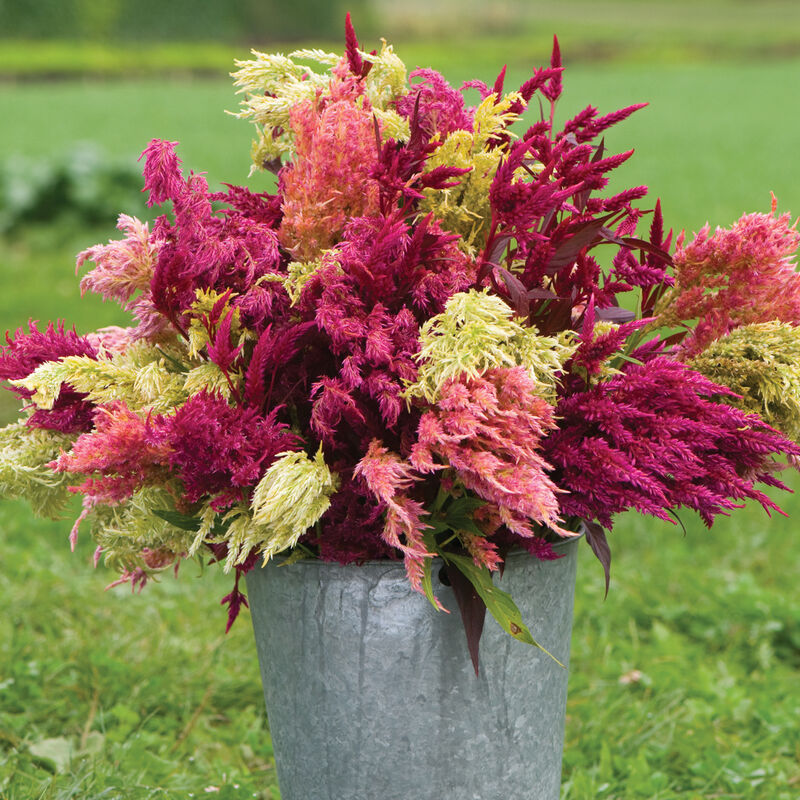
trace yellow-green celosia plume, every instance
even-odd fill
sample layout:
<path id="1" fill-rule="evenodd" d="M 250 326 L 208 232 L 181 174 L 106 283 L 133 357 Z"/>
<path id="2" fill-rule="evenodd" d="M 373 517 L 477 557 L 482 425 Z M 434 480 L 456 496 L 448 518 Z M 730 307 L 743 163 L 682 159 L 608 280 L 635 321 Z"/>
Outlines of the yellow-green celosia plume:
<path id="1" fill-rule="evenodd" d="M 557 380 L 556 375 L 575 351 L 577 345 L 571 344 L 572 334 L 567 332 L 557 337 L 542 337 L 535 328 L 529 327 L 514 319 L 512 310 L 498 297 L 486 292 L 472 291 L 454 294 L 448 301 L 444 312 L 429 319 L 421 328 L 418 380 L 407 388 L 406 397 L 419 396 L 434 404 L 444 383 L 462 374 L 477 377 L 490 368 L 523 366 L 540 388 L 541 396 L 549 399 L 554 396 Z"/>
<path id="2" fill-rule="evenodd" d="M 738 327 L 726 335 L 714 341 L 687 364 L 715 382 L 731 389 L 742 398 L 725 398 L 728 402 L 747 411 L 759 414 L 764 420 L 794 440 L 800 439 L 800 328 L 784 323 L 775 321 Z"/>
<path id="3" fill-rule="evenodd" d="M 426 169 L 430 170 L 444 166 L 472 170 L 461 177 L 458 185 L 447 189 L 427 189 L 421 207 L 425 211 L 431 211 L 446 230 L 459 234 L 467 249 L 482 246 L 487 236 L 491 217 L 489 190 L 504 152 L 502 148 L 486 149 L 487 142 L 496 133 L 503 131 L 518 116 L 508 111 L 513 103 L 522 99 L 518 94 L 512 93 L 498 100 L 495 94 L 489 95 L 475 111 L 473 131 L 457 130 L 450 133 L 426 161 Z"/>
<path id="4" fill-rule="evenodd" d="M 39 408 L 50 409 L 58 398 L 62 385 L 67 384 L 79 392 L 85 393 L 90 402 L 100 404 L 121 400 L 134 412 L 152 411 L 162 413 L 182 404 L 188 397 L 184 389 L 185 375 L 172 371 L 162 351 L 150 344 L 134 344 L 123 353 L 116 353 L 109 358 L 102 356 L 96 359 L 85 356 L 69 356 L 42 364 L 26 378 L 11 383 L 33 391 L 32 402 Z"/>
<path id="5" fill-rule="evenodd" d="M 289 56 L 252 51 L 255 59 L 235 62 L 240 69 L 232 74 L 240 93 L 245 94 L 244 107 L 236 116 L 254 121 L 259 132 L 258 138 L 253 144 L 252 154 L 255 167 L 260 168 L 271 161 L 293 153 L 294 136 L 290 118 L 291 109 L 306 101 L 314 101 L 319 96 L 329 94 L 331 75 L 327 72 L 317 72 L 302 62 L 312 62 L 331 69 L 341 61 L 341 56 L 316 49 L 305 49 L 292 52 Z M 364 93 L 381 123 L 384 138 L 408 139 L 408 123 L 390 107 L 397 98 L 407 93 L 405 65 L 384 41 L 380 53 L 375 54 L 360 52 L 361 58 L 373 64 L 364 81 Z"/>
<path id="6" fill-rule="evenodd" d="M 193 537 L 191 533 L 176 527 L 158 515 L 158 511 L 171 508 L 175 499 L 162 487 L 144 487 L 133 494 L 125 503 L 118 505 L 96 505 L 86 518 L 93 537 L 101 549 L 107 566 L 121 573 L 142 569 L 149 574 L 157 570 L 144 560 L 143 553 L 160 551 L 174 555 L 169 564 L 188 551 Z"/>
<path id="7" fill-rule="evenodd" d="M 36 515 L 57 518 L 70 496 L 67 487 L 73 477 L 65 473 L 55 473 L 46 465 L 57 458 L 61 451 L 69 449 L 76 436 L 26 426 L 24 419 L 0 429 L 0 497 L 27 500 Z"/>

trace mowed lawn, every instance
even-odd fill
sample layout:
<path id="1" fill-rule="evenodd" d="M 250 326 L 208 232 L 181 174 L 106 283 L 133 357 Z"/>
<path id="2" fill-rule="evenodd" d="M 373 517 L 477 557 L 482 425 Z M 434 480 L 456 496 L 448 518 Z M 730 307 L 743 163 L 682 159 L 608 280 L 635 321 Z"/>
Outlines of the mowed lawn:
<path id="1" fill-rule="evenodd" d="M 800 796 L 800 707 L 799 501 L 786 494 L 780 500 L 791 517 L 770 519 L 758 508 L 749 508 L 707 530 L 688 513 L 682 516 L 686 529 L 631 515 L 620 519 L 611 537 L 614 560 L 611 592 L 603 601 L 602 569 L 583 546 L 578 578 L 564 769 L 563 799 L 626 798 L 755 798 L 787 800 Z M 245 615 L 226 638 L 220 600 L 231 582 L 217 570 L 185 564 L 177 581 L 170 576 L 132 596 L 125 588 L 102 592 L 114 575 L 91 566 L 92 543 L 84 536 L 73 555 L 66 544 L 70 522 L 36 521 L 21 504 L 1 501 L 0 538 L 5 567 L 0 571 L 0 594 L 6 606 L 0 620 L 0 799 L 42 798 L 278 798 L 249 618 Z M 772 189 L 782 209 L 800 212 L 799 112 L 800 62 L 773 62 L 761 65 L 642 66 L 578 65 L 567 70 L 560 119 L 590 101 L 604 112 L 641 100 L 652 104 L 606 136 L 609 151 L 637 148 L 633 160 L 620 170 L 619 186 L 645 183 L 662 199 L 668 224 L 693 231 L 706 222 L 728 224 L 746 210 L 768 210 Z M 44 157 L 85 139 L 99 142 L 113 155 L 135 158 L 152 136 L 178 140 L 187 167 L 208 173 L 211 183 L 246 181 L 250 127 L 222 113 L 237 106 L 230 85 L 222 82 L 0 85 L 0 153 Z M 118 310 L 88 297 L 80 302 L 72 261 L 75 251 L 114 235 L 113 225 L 88 231 L 64 223 L 0 242 L 0 329 L 13 328 L 33 318 L 62 317 L 82 331 L 123 320 Z M 11 402 L 0 405 L 2 420 L 14 418 Z M 453 84 L 473 76 L 456 66 Z M 513 87 L 527 76 L 516 70 L 506 84 Z M 532 65 L 547 61 L 547 52 L 531 54 Z"/>

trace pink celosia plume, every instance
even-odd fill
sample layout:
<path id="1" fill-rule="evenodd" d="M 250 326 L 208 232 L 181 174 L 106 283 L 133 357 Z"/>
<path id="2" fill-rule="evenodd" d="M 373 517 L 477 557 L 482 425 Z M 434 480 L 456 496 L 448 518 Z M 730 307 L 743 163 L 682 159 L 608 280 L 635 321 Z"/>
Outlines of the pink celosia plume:
<path id="1" fill-rule="evenodd" d="M 296 137 L 296 158 L 281 174 L 284 215 L 279 234 L 281 242 L 299 260 L 311 260 L 338 242 L 349 219 L 378 213 L 379 195 L 377 183 L 369 176 L 378 160 L 378 150 L 375 138 L 375 124 L 368 100 L 362 96 L 360 104 L 340 89 L 339 96 L 295 106 L 291 112 L 291 125 Z"/>
<path id="2" fill-rule="evenodd" d="M 541 455 L 541 441 L 555 425 L 551 406 L 535 393 L 536 385 L 524 368 L 492 368 L 479 378 L 463 377 L 445 384 L 435 408 L 424 413 L 419 423 L 418 440 L 412 451 L 410 462 L 421 472 L 426 473 L 451 467 L 467 489 L 495 505 L 501 522 L 520 536 L 535 536 L 531 521 L 566 535 L 571 535 L 560 525 L 557 489 L 547 474 L 550 467 Z"/>
<path id="3" fill-rule="evenodd" d="M 101 295 L 104 299 L 117 301 L 126 309 L 131 308 L 131 298 L 137 291 L 146 292 L 149 288 L 153 274 L 159 243 L 150 234 L 147 223 L 143 223 L 134 217 L 123 214 L 119 217 L 117 228 L 127 234 L 123 240 L 111 240 L 107 245 L 96 245 L 79 253 L 76 264 L 76 271 L 87 261 L 95 262 L 95 267 L 81 279 L 81 293 L 89 291 Z"/>
<path id="4" fill-rule="evenodd" d="M 776 217 L 774 202 L 771 214 L 756 213 L 743 215 L 730 229 L 718 228 L 712 235 L 708 226 L 702 229 L 689 244 L 685 244 L 683 234 L 679 237 L 675 254 L 676 285 L 673 294 L 673 301 L 665 308 L 660 323 L 669 325 L 698 318 L 697 326 L 682 344 L 687 357 L 700 352 L 712 341 L 741 325 L 778 320 L 796 325 L 800 324 L 800 275 L 795 270 L 795 256 L 800 240 L 800 236 L 788 213 Z"/>
<path id="5" fill-rule="evenodd" d="M 167 440 L 162 417 L 142 418 L 119 401 L 96 409 L 94 420 L 94 430 L 79 437 L 69 452 L 63 453 L 50 466 L 56 471 L 88 476 L 77 489 L 94 505 L 98 503 L 113 505 L 129 498 L 138 489 L 145 485 L 165 482 L 168 477 L 170 447 Z"/>
<path id="6" fill-rule="evenodd" d="M 426 513 L 421 503 L 408 496 L 408 492 L 419 479 L 410 464 L 384 447 L 378 439 L 371 442 L 366 453 L 354 470 L 354 476 L 362 478 L 372 494 L 385 508 L 385 522 L 382 535 L 386 542 L 403 553 L 408 577 L 411 584 L 416 590 L 422 592 L 423 562 L 436 554 L 429 552 L 422 539 L 426 526 L 422 519 Z"/>

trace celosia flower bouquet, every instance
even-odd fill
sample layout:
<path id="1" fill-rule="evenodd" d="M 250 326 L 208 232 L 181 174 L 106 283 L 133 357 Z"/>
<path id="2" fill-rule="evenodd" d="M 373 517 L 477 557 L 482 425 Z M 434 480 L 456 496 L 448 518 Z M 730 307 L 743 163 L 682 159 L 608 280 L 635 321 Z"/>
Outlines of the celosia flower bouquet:
<path id="1" fill-rule="evenodd" d="M 151 205 L 172 204 L 151 226 L 122 214 L 122 238 L 81 252 L 77 265 L 93 264 L 80 286 L 130 310 L 135 324 L 81 336 L 60 324 L 17 330 L 0 351 L 0 374 L 24 402 L 24 419 L 0 431 L 0 494 L 29 498 L 36 513 L 56 514 L 72 491 L 84 496 L 78 527 L 91 529 L 101 557 L 135 588 L 190 556 L 220 562 L 236 579 L 225 601 L 231 622 L 245 601 L 238 585 L 241 574 L 278 555 L 357 563 L 372 559 L 403 559 L 411 585 L 438 606 L 431 580 L 433 558 L 470 583 L 509 634 L 534 643 L 513 603 L 492 581 L 510 548 L 522 548 L 538 559 L 554 559 L 553 543 L 581 531 L 608 570 L 605 530 L 627 508 L 669 520 L 679 508 L 695 509 L 707 524 L 748 498 L 776 508 L 756 485 L 782 486 L 775 471 L 800 451 L 800 280 L 790 259 L 799 241 L 787 215 L 753 214 L 712 235 L 706 228 L 690 243 L 665 232 L 659 203 L 642 210 L 646 186 L 604 195 L 609 175 L 632 155 L 605 153 L 603 133 L 638 109 L 636 105 L 602 116 L 589 106 L 557 130 L 553 112 L 563 84 L 559 50 L 516 91 L 505 92 L 503 70 L 492 87 L 476 79 L 455 90 L 433 69 L 407 71 L 390 46 L 363 53 L 348 22 L 345 56 L 307 49 L 287 56 L 256 53 L 234 76 L 246 98 L 241 116 L 256 123 L 255 166 L 278 173 L 277 194 L 257 194 L 237 185 L 211 194 L 204 176 L 184 173 L 173 142 L 152 141 L 144 152 L 144 184 Z M 535 115 L 528 130 L 511 128 L 530 107 Z M 463 93 L 469 89 L 480 101 L 468 108 Z"/>

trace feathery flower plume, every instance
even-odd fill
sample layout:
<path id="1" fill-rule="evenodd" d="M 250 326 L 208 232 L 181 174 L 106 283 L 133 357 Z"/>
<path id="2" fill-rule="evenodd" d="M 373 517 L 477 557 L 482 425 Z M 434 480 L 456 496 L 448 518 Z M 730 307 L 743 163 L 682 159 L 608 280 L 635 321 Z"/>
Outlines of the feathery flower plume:
<path id="1" fill-rule="evenodd" d="M 54 459 L 65 449 L 70 448 L 75 436 L 49 430 L 29 428 L 22 420 L 0 428 L 0 496 L 10 499 L 23 498 L 29 502 L 34 514 L 56 519 L 65 506 L 70 495 L 67 486 L 70 476 L 54 474 L 48 465 Z"/>
<path id="2" fill-rule="evenodd" d="M 775 321 L 741 326 L 715 340 L 696 356 L 687 361 L 687 365 L 734 392 L 736 396 L 726 395 L 721 399 L 750 413 L 758 414 L 769 424 L 783 432 L 787 437 L 795 441 L 800 440 L 800 328 L 784 323 Z"/>
<path id="3" fill-rule="evenodd" d="M 6 331 L 6 346 L 0 346 L 0 380 L 10 381 L 11 390 L 24 399 L 31 399 L 35 393 L 35 388 L 24 386 L 20 383 L 44 365 L 72 356 L 91 360 L 97 358 L 97 351 L 88 338 L 78 336 L 74 330 L 65 330 L 63 322 L 59 322 L 57 327 L 50 323 L 45 331 L 39 331 L 35 322 L 30 321 L 28 333 L 19 327 L 14 338 Z M 38 408 L 28 420 L 28 426 L 69 433 L 80 433 L 91 429 L 93 406 L 86 401 L 86 395 L 61 382 L 52 389 L 57 401 Z"/>
<path id="4" fill-rule="evenodd" d="M 194 503 L 209 495 L 218 507 L 223 508 L 242 498 L 242 492 L 257 484 L 275 457 L 296 444 L 296 438 L 285 425 L 276 421 L 275 411 L 265 418 L 255 409 L 230 405 L 220 396 L 202 391 L 190 397 L 171 417 L 166 418 L 167 440 L 170 445 L 170 465 L 183 482 L 186 502 Z"/>
<path id="5" fill-rule="evenodd" d="M 575 350 L 575 345 L 568 344 L 569 336 L 541 337 L 536 329 L 521 324 L 506 303 L 486 290 L 480 292 L 472 290 L 451 295 L 443 312 L 428 319 L 420 330 L 419 372 L 418 379 L 407 388 L 406 397 L 423 397 L 429 403 L 436 403 L 445 384 L 465 376 L 477 378 L 491 368 L 524 367 L 529 374 L 534 392 L 543 397 L 554 398 L 558 375 Z"/>
<path id="6" fill-rule="evenodd" d="M 278 455 L 254 490 L 251 504 L 253 524 L 259 529 L 258 551 L 263 554 L 265 564 L 272 556 L 294 546 L 298 541 L 323 515 L 330 505 L 330 497 L 337 489 L 339 482 L 337 476 L 327 467 L 321 447 L 312 460 L 303 452 L 285 452 Z"/>
<path id="7" fill-rule="evenodd" d="M 409 497 L 407 493 L 419 479 L 409 463 L 404 461 L 396 454 L 390 451 L 377 439 L 373 439 L 365 455 L 355 467 L 354 476 L 362 478 L 368 488 L 385 509 L 385 522 L 382 535 L 386 543 L 403 552 L 407 576 L 413 588 L 423 594 L 422 585 L 424 562 L 436 554 L 428 551 L 423 540 L 424 532 L 428 526 L 421 519 L 426 513 L 421 503 Z"/>
<path id="8" fill-rule="evenodd" d="M 715 339 L 740 326 L 777 320 L 795 325 L 800 324 L 800 275 L 795 270 L 795 254 L 800 242 L 800 236 L 787 213 L 776 217 L 774 200 L 770 214 L 756 213 L 743 215 L 729 230 L 718 228 L 712 235 L 708 226 L 702 229 L 688 245 L 684 245 L 684 235 L 679 236 L 674 259 L 676 276 L 674 288 L 663 297 L 656 309 L 659 324 L 668 328 L 698 318 L 697 324 L 681 346 L 687 357 L 696 355 Z"/>
<path id="9" fill-rule="evenodd" d="M 169 476 L 168 468 L 170 451 L 161 417 L 142 419 L 119 401 L 97 409 L 94 418 L 94 430 L 79 437 L 68 452 L 62 452 L 50 465 L 54 471 L 88 476 L 80 486 L 72 488 L 89 500 L 91 506 L 99 504 L 115 505 L 129 498 L 143 486 L 165 483 Z"/>
<path id="10" fill-rule="evenodd" d="M 554 466 L 553 481 L 567 492 L 559 497 L 562 514 L 596 521 L 610 529 L 615 514 L 631 509 L 670 521 L 671 512 L 681 507 L 694 509 L 710 527 L 715 516 L 737 507 L 737 501 L 755 499 L 767 510 L 778 508 L 755 484 L 781 485 L 772 474 L 778 467 L 772 456 L 800 454 L 800 449 L 755 416 L 718 401 L 729 391 L 682 364 L 662 356 L 641 365 L 630 365 L 624 373 L 561 400 L 555 410 L 559 428 L 543 441 L 543 456 Z"/>
<path id="11" fill-rule="evenodd" d="M 354 217 L 369 216 L 378 212 L 378 186 L 370 175 L 378 160 L 374 123 L 369 101 L 362 97 L 359 104 L 353 96 L 336 99 L 335 93 L 326 103 L 309 101 L 293 108 L 290 114 L 292 128 L 295 132 L 296 159 L 281 174 L 283 193 L 283 219 L 279 234 L 281 242 L 298 259 L 304 261 L 313 260 L 340 240 L 347 221 Z"/>
<path id="12" fill-rule="evenodd" d="M 552 407 L 537 394 L 538 387 L 525 368 L 491 368 L 478 378 L 464 374 L 443 384 L 435 408 L 424 413 L 419 423 L 418 440 L 412 449 L 410 462 L 421 474 L 452 467 L 467 489 L 497 506 L 500 519 L 513 532 L 524 537 L 536 535 L 531 523 L 537 523 L 564 535 L 573 535 L 561 527 L 556 486 L 546 473 L 552 468 L 541 455 L 541 441 L 555 426 Z"/>
<path id="13" fill-rule="evenodd" d="M 111 240 L 105 245 L 96 245 L 79 253 L 76 263 L 76 272 L 87 261 L 93 261 L 96 266 L 83 277 L 80 284 L 82 294 L 88 291 L 99 294 L 106 300 L 117 300 L 126 310 L 132 307 L 131 298 L 138 291 L 145 292 L 149 290 L 159 245 L 151 236 L 147 224 L 130 215 L 120 214 L 116 227 L 127 234 L 123 240 Z"/>

